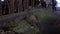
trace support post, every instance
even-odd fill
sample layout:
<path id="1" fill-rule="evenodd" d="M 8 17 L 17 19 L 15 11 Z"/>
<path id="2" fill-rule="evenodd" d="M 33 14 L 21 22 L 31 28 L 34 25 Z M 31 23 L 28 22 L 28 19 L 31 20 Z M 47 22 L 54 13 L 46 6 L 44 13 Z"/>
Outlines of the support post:
<path id="1" fill-rule="evenodd" d="M 0 17 L 2 14 L 2 8 L 1 4 L 2 4 L 1 0 L 0 1 Z"/>

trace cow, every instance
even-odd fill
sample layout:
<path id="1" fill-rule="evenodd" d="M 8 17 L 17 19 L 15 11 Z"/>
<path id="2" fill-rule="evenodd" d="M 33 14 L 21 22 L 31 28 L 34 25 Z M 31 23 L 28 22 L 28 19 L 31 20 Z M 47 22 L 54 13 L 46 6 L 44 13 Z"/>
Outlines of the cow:
<path id="1" fill-rule="evenodd" d="M 54 12 L 56 10 L 56 6 L 57 2 L 56 0 L 52 0 L 52 8 Z"/>
<path id="2" fill-rule="evenodd" d="M 45 1 L 41 1 L 41 6 L 45 8 L 46 8 L 46 2 Z"/>
<path id="3" fill-rule="evenodd" d="M 34 6 L 36 7 L 41 3 L 39 2 L 41 1 L 37 0 L 34 2 Z"/>
<path id="4" fill-rule="evenodd" d="M 44 0 L 46 3 L 46 7 L 49 8 L 52 0 Z"/>

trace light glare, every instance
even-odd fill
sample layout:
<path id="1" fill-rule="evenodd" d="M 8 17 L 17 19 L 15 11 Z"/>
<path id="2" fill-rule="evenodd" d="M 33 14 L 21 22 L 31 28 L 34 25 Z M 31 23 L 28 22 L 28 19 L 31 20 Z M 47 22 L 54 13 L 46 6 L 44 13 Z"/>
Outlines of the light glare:
<path id="1" fill-rule="evenodd" d="M 3 1 L 5 0 L 0 0 Z"/>
<path id="2" fill-rule="evenodd" d="M 57 7 L 60 7 L 60 0 L 56 0 L 57 2 Z"/>

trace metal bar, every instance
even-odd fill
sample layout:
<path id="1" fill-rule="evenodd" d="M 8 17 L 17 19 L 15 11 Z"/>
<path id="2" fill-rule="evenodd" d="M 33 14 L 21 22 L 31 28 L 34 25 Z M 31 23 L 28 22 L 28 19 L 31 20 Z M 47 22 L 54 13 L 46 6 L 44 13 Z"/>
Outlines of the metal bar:
<path id="1" fill-rule="evenodd" d="M 18 13 L 22 11 L 22 0 L 18 0 L 19 4 L 18 2 Z"/>
<path id="2" fill-rule="evenodd" d="M 33 9 L 34 7 L 34 0 L 31 0 L 31 3 Z"/>
<path id="3" fill-rule="evenodd" d="M 2 4 L 1 0 L 0 1 L 0 16 L 2 16 L 2 8 L 1 4 Z"/>

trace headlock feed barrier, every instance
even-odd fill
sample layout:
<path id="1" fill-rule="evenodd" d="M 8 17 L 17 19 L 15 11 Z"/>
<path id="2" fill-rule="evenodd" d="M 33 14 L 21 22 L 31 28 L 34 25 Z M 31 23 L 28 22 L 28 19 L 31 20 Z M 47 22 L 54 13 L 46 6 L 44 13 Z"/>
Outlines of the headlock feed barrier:
<path id="1" fill-rule="evenodd" d="M 27 10 L 28 10 L 28 9 L 30 6 L 33 7 L 38 4 L 36 3 L 38 2 L 35 2 L 39 0 L 0 0 L 0 16 L 5 15 L 16 13 L 19 13 L 23 11 L 23 12 Z"/>

